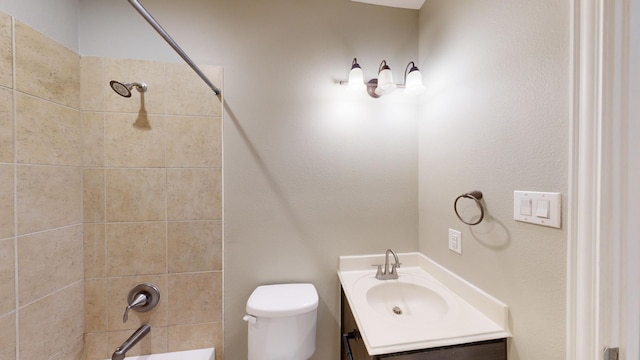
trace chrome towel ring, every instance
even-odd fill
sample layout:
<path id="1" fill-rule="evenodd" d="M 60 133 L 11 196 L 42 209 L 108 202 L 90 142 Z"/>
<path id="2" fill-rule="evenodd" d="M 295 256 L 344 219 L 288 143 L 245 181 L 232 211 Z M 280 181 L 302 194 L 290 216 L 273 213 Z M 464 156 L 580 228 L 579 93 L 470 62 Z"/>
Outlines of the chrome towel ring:
<path id="1" fill-rule="evenodd" d="M 480 201 L 483 196 L 482 191 L 472 191 L 468 193 L 463 194 L 457 197 L 454 202 L 454 209 L 455 213 L 460 220 L 464 223 L 468 225 L 476 225 L 480 223 L 484 218 L 484 213 L 485 213 L 483 204 Z M 480 208 L 480 217 L 477 221 L 473 222 L 468 222 L 463 219 L 459 213 L 457 207 L 458 201 L 462 198 L 471 199 L 475 201 L 476 205 Z"/>

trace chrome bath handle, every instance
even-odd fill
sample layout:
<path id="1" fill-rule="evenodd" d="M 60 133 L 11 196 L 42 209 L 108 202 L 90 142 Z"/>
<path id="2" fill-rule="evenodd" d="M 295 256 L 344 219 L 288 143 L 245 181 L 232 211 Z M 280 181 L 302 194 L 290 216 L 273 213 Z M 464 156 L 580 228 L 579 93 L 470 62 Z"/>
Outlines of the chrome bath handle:
<path id="1" fill-rule="evenodd" d="M 135 298 L 133 302 L 126 307 L 123 318 L 123 323 L 127 323 L 128 317 L 129 310 L 135 307 L 141 307 L 147 304 L 147 296 L 143 293 L 139 293 Z"/>

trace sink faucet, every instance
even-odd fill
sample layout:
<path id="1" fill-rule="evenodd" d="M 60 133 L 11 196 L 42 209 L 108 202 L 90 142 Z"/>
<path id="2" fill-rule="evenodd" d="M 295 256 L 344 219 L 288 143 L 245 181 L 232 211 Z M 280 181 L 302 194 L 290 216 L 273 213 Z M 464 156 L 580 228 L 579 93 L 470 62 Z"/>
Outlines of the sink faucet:
<path id="1" fill-rule="evenodd" d="M 397 268 L 400 268 L 400 263 L 397 254 L 391 249 L 387 249 L 385 254 L 385 258 L 384 271 L 382 271 L 381 265 L 377 265 L 378 269 L 376 275 L 376 279 L 383 280 L 398 279 Z M 389 254 L 393 255 L 395 264 L 391 265 L 391 269 L 389 269 Z"/>

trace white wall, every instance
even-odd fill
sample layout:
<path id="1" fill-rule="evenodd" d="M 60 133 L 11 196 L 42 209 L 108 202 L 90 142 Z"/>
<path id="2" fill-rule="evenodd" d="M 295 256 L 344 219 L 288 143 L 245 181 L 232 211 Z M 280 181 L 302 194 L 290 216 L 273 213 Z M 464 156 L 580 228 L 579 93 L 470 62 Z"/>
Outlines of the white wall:
<path id="1" fill-rule="evenodd" d="M 568 176 L 569 86 L 569 3 L 552 0 L 537 1 L 459 0 L 427 0 L 420 12 L 419 45 L 420 63 L 428 90 L 422 99 L 420 111 L 419 187 L 420 191 L 419 247 L 420 251 L 510 305 L 514 339 L 510 344 L 509 359 L 565 359 L 566 227 L 555 229 L 513 221 L 513 190 L 524 190 L 562 192 L 566 204 Z M 483 191 L 489 218 L 476 227 L 464 226 L 453 213 L 453 202 L 458 195 L 473 190 Z M 447 228 L 462 230 L 464 253 L 460 256 L 447 249 Z M 562 215 L 566 220 L 566 205 Z"/>
<path id="2" fill-rule="evenodd" d="M 37 0 L 0 0 L 0 10 L 15 17 L 17 19 L 44 34 L 73 51 L 78 52 L 78 8 L 79 0 L 57 0 L 53 1 Z"/>
<path id="3" fill-rule="evenodd" d="M 636 99 L 640 98 L 640 4 L 636 2 L 630 2 L 629 57 L 629 87 L 628 92 L 629 99 L 627 139 L 627 159 L 628 163 L 626 185 L 627 183 L 627 217 L 628 221 L 625 235 L 627 236 L 627 259 L 622 263 L 626 265 L 627 277 L 628 284 L 638 284 L 640 280 L 640 264 L 637 260 L 640 256 L 640 223 L 636 220 L 640 218 L 640 185 L 638 181 L 640 177 L 640 143 L 636 140 L 640 138 L 640 103 Z M 623 306 L 627 320 L 623 318 L 623 323 L 627 326 L 623 329 L 622 352 L 626 352 L 626 359 L 635 359 L 640 358 L 640 288 L 636 286 L 627 286 L 626 302 Z"/>
<path id="4" fill-rule="evenodd" d="M 224 65 L 225 76 L 223 93 L 227 106 L 224 122 L 225 200 L 225 359 L 246 359 L 246 324 L 241 320 L 248 296 L 258 284 L 307 280 L 315 284 L 320 294 L 318 344 L 315 359 L 336 359 L 339 355 L 339 284 L 336 273 L 338 255 L 381 253 L 389 246 L 399 251 L 417 251 L 417 152 L 417 102 L 394 94 L 375 100 L 362 93 L 354 94 L 335 83 L 347 77 L 352 58 L 357 55 L 367 77 L 374 77 L 381 59 L 386 59 L 397 77 L 401 79 L 406 63 L 417 58 L 418 11 L 386 8 L 340 0 L 216 1 L 192 0 L 181 1 L 157 0 L 142 3 L 197 63 Z M 101 0 L 81 0 L 80 53 L 86 55 L 180 61 L 178 57 L 125 1 Z"/>

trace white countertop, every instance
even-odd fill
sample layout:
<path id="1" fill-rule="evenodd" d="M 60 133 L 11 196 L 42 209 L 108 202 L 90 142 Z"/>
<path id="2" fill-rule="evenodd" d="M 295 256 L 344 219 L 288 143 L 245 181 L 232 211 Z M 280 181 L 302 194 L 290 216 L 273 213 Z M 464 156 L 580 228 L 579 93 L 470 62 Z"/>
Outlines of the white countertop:
<path id="1" fill-rule="evenodd" d="M 511 336 L 508 327 L 508 306 L 459 277 L 420 253 L 405 253 L 397 255 L 403 266 L 398 269 L 399 280 L 375 280 L 376 269 L 370 265 L 384 263 L 384 255 L 344 256 L 340 258 L 338 274 L 346 297 L 369 355 L 376 355 L 505 338 Z M 368 304 L 363 290 L 384 282 L 397 283 L 414 283 L 428 288 L 439 295 L 435 297 L 449 310 L 444 314 L 424 312 L 419 321 L 413 321 L 410 315 L 403 317 L 383 316 Z"/>

